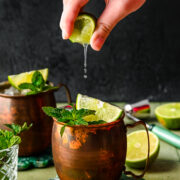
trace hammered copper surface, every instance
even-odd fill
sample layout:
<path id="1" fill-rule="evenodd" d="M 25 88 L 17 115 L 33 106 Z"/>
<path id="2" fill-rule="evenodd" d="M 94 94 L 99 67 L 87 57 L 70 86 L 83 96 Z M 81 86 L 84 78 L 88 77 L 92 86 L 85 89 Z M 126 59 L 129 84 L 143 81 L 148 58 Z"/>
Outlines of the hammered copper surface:
<path id="1" fill-rule="evenodd" d="M 19 147 L 19 156 L 28 156 L 33 154 L 37 154 L 41 152 L 47 148 L 51 143 L 51 136 L 53 120 L 49 117 L 42 111 L 42 107 L 45 106 L 50 106 L 55 107 L 56 103 L 54 95 L 54 90 L 53 90 L 45 92 L 34 95 L 25 96 L 23 95 L 17 96 L 13 96 L 2 94 L 0 94 L 0 128 L 5 129 L 4 125 L 2 124 L 13 123 L 19 124 L 21 125 L 25 122 L 29 123 L 27 124 L 33 123 L 33 126 L 27 131 L 22 133 L 21 135 L 22 141 Z M 4 90 L 3 89 L 8 87 L 7 83 L 5 83 L 0 85 L 0 91 Z M 70 101 L 70 95 L 68 98 L 69 98 Z"/>
<path id="2" fill-rule="evenodd" d="M 60 129 L 63 125 L 54 119 L 53 129 L 52 136 L 52 142 L 53 156 L 56 169 L 57 173 L 61 180 L 119 180 L 121 173 L 124 169 L 125 160 L 126 154 L 127 143 L 126 136 L 126 128 L 123 121 L 124 114 L 122 118 L 114 122 L 102 125 L 78 126 L 72 126 L 74 127 L 67 126 L 64 133 L 62 137 L 60 135 Z"/>

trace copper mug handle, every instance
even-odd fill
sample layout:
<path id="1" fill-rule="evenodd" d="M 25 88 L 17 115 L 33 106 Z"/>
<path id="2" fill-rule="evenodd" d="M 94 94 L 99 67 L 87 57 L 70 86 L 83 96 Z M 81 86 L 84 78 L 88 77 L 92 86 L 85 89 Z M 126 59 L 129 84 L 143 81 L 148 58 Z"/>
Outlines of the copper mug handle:
<path id="1" fill-rule="evenodd" d="M 148 130 L 145 123 L 143 121 L 139 121 L 137 122 L 136 122 L 132 124 L 128 124 L 127 123 L 126 128 L 132 128 L 136 126 L 141 124 L 142 125 L 144 126 L 147 134 L 148 144 L 148 152 L 147 156 L 146 163 L 145 167 L 143 171 L 140 175 L 136 175 L 132 172 L 130 171 L 126 171 L 124 168 L 124 174 L 126 175 L 130 175 L 134 178 L 142 178 L 147 170 L 149 164 L 149 160 L 150 146 L 149 135 Z"/>
<path id="2" fill-rule="evenodd" d="M 64 84 L 60 83 L 56 86 L 60 89 L 62 87 L 66 88 L 65 89 L 67 100 L 70 105 L 71 101 L 71 96 L 69 88 Z"/>

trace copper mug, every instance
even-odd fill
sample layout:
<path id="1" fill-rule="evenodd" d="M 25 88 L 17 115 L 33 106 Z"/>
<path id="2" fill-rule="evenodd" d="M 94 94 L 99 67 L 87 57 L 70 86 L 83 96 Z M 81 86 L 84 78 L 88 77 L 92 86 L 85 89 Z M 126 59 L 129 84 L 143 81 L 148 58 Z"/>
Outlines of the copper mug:
<path id="1" fill-rule="evenodd" d="M 85 126 L 81 125 L 71 126 L 66 126 L 63 136 L 61 137 L 60 133 L 60 129 L 64 124 L 54 119 L 53 129 L 52 134 L 52 143 L 53 157 L 57 173 L 61 180 L 119 180 L 123 171 L 127 175 L 131 175 L 135 178 L 142 178 L 147 170 L 149 159 L 149 136 L 148 131 L 144 122 L 140 121 L 133 124 L 124 125 L 124 112 L 120 119 L 110 123 L 97 125 L 91 125 Z M 127 138 L 126 136 L 127 128 L 131 128 L 141 123 L 145 128 L 147 133 L 148 141 L 148 152 L 147 157 L 146 166 L 144 170 L 141 175 L 136 175 L 132 172 L 125 170 L 125 163 L 127 147 Z"/>
<path id="2" fill-rule="evenodd" d="M 54 95 L 54 92 L 63 87 L 65 88 L 67 97 L 69 102 L 71 102 L 71 98 L 69 90 L 67 86 L 63 84 L 58 85 L 59 88 L 55 90 L 51 90 L 34 95 L 9 95 L 3 94 L 3 90 L 11 86 L 8 82 L 2 82 L 0 85 L 0 129 L 6 129 L 5 124 L 9 124 L 14 123 L 22 125 L 25 121 L 29 124 L 33 123 L 33 126 L 27 131 L 21 134 L 22 141 L 19 147 L 19 156 L 27 156 L 36 154 L 40 153 L 46 149 L 47 147 L 51 145 L 51 139 L 52 127 L 53 123 L 52 118 L 48 117 L 42 110 L 42 106 L 49 106 L 56 107 L 56 103 Z"/>

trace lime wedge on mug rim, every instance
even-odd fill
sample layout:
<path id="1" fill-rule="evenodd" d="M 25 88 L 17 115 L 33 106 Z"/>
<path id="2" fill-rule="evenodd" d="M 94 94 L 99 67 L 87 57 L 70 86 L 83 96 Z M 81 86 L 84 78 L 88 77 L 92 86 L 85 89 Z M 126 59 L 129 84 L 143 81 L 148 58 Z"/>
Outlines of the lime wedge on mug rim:
<path id="1" fill-rule="evenodd" d="M 164 126 L 170 129 L 179 129 L 180 127 L 180 103 L 176 102 L 174 103 L 169 103 L 158 106 L 155 110 L 155 114 L 159 122 Z"/>
<path id="2" fill-rule="evenodd" d="M 23 83 L 31 83 L 31 80 L 33 75 L 35 71 L 36 70 L 34 70 L 29 72 L 25 72 L 15 75 L 9 75 L 8 78 L 9 83 L 14 87 L 18 89 L 19 89 L 18 86 L 19 85 Z M 44 69 L 38 70 L 42 75 L 45 81 L 47 81 L 48 75 L 48 68 L 46 68 Z"/>
<path id="3" fill-rule="evenodd" d="M 91 37 L 95 29 L 96 23 L 96 18 L 94 16 L 87 13 L 82 13 L 80 14 L 79 14 L 75 21 L 74 25 L 74 29 L 69 39 L 71 42 L 76 43 L 85 44 L 89 44 L 90 42 Z"/>
<path id="4" fill-rule="evenodd" d="M 138 130 L 136 131 L 131 133 L 127 135 L 127 148 L 126 163 L 129 167 L 134 168 L 140 169 L 145 167 L 147 156 L 148 148 L 148 144 L 147 135 L 145 130 Z M 150 146 L 149 164 L 152 164 L 155 159 L 157 158 L 159 151 L 160 145 L 159 140 L 157 136 L 151 132 L 149 132 Z"/>
<path id="5" fill-rule="evenodd" d="M 76 102 L 76 106 L 77 110 L 81 109 L 82 108 L 86 109 L 95 110 L 96 112 L 95 116 L 90 116 L 85 118 L 85 120 L 90 121 L 103 120 L 107 122 L 107 123 L 110 122 L 114 121 L 120 118 L 123 112 L 123 110 L 118 107 L 102 101 L 91 97 L 85 96 L 87 95 L 78 94 L 77 97 Z"/>

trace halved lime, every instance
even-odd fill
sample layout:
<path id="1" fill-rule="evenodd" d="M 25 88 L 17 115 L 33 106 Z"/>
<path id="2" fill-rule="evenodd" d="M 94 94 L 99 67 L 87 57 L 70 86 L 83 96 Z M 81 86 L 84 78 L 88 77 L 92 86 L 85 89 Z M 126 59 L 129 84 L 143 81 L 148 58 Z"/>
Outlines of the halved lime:
<path id="1" fill-rule="evenodd" d="M 23 83 L 31 83 L 31 80 L 33 75 L 35 71 L 36 70 L 34 70 L 29 72 L 25 72 L 15 75 L 9 75 L 8 78 L 9 83 L 14 87 L 18 89 L 19 89 L 18 86 L 19 85 Z M 41 72 L 42 75 L 45 81 L 47 81 L 48 75 L 48 69 L 46 68 L 47 69 L 42 69 L 37 71 Z"/>
<path id="2" fill-rule="evenodd" d="M 77 18 L 74 24 L 74 29 L 72 33 L 72 34 L 69 39 L 74 43 L 87 44 L 91 43 L 90 42 L 91 37 L 95 29 L 96 22 L 96 18 L 93 16 L 92 15 L 83 13 L 84 14 L 80 14 Z"/>
<path id="3" fill-rule="evenodd" d="M 169 104 L 165 104 L 158 106 L 155 110 L 155 114 L 159 122 L 164 126 L 170 129 L 179 129 L 180 127 L 180 103 L 167 103 Z"/>
<path id="4" fill-rule="evenodd" d="M 127 135 L 127 148 L 126 163 L 129 167 L 136 168 L 144 168 L 146 163 L 147 156 L 148 150 L 148 144 L 147 135 L 145 130 L 138 130 Z M 151 163 L 157 158 L 159 151 L 160 143 L 159 145 L 159 140 L 157 136 L 151 132 L 149 132 L 150 144 L 150 149 L 149 164 L 153 164 Z"/>
<path id="5" fill-rule="evenodd" d="M 117 120 L 122 114 L 123 110 L 118 107 L 102 101 L 91 97 L 85 96 L 87 95 L 78 94 L 76 101 L 76 107 L 78 110 L 82 108 L 86 109 L 95 110 L 96 112 L 95 116 L 90 116 L 85 118 L 88 118 L 85 120 L 90 121 L 103 120 L 107 122 L 111 122 Z"/>

